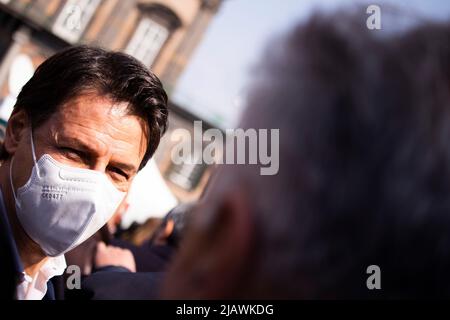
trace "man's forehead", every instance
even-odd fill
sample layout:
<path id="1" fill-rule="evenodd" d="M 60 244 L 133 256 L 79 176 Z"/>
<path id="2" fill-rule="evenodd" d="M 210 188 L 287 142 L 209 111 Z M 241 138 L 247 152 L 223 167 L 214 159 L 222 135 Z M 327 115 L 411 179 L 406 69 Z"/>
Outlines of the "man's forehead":
<path id="1" fill-rule="evenodd" d="M 106 98 L 91 96 L 81 96 L 65 103 L 49 120 L 51 133 L 56 138 L 72 138 L 76 137 L 82 140 L 91 140 L 95 145 L 95 141 L 108 144 L 123 151 L 135 154 L 140 158 L 143 157 L 147 146 L 147 140 L 144 120 L 134 115 L 128 113 L 128 103 L 118 103 Z"/>

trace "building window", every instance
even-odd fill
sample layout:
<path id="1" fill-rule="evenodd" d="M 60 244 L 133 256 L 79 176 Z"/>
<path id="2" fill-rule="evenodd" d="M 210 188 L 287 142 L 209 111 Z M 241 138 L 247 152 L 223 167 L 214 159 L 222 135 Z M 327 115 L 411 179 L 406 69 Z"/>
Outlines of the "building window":
<path id="1" fill-rule="evenodd" d="M 94 14 L 101 1 L 102 0 L 69 0 L 64 7 L 58 17 L 53 27 L 53 32 L 64 39 L 71 43 L 76 43 L 80 38 Z"/>
<path id="2" fill-rule="evenodd" d="M 138 59 L 147 66 L 151 66 L 163 46 L 169 35 L 169 29 L 148 17 L 141 18 L 141 20 L 135 32 L 126 49 L 126 53 L 131 55 Z"/>
<path id="3" fill-rule="evenodd" d="M 196 188 L 204 174 L 206 170 L 207 165 L 203 163 L 192 163 L 189 162 L 178 165 L 173 163 L 172 165 L 166 174 L 166 177 L 173 183 L 187 191 L 191 191 Z"/>

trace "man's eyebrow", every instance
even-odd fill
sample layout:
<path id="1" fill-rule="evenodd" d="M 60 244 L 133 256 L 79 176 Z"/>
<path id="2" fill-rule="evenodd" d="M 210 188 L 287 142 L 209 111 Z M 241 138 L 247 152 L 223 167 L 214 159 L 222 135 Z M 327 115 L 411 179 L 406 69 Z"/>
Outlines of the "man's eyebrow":
<path id="1" fill-rule="evenodd" d="M 70 138 L 62 136 L 58 136 L 57 143 L 58 144 L 62 143 L 70 147 L 76 148 L 83 152 L 87 153 L 88 154 L 97 154 L 98 152 L 92 147 L 88 144 L 77 138 L 72 137 Z"/>

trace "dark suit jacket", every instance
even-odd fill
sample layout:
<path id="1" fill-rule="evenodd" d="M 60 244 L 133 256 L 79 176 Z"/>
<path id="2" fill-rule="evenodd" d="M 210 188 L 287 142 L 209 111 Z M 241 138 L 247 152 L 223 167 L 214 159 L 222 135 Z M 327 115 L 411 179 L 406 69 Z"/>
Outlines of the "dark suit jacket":
<path id="1" fill-rule="evenodd" d="M 123 248 L 128 249 L 132 252 L 135 259 L 136 267 L 136 272 L 152 272 L 150 273 L 159 272 L 164 272 L 167 268 L 167 267 L 176 251 L 176 249 L 169 245 L 154 245 L 149 241 L 145 242 L 139 246 L 134 245 L 126 241 L 118 239 L 112 239 L 110 242 L 111 245 Z"/>
<path id="2" fill-rule="evenodd" d="M 0 191 L 0 277 L 2 277 L 1 281 L 0 290 L 1 299 L 16 299 L 16 290 L 17 286 L 23 279 L 23 268 L 18 251 L 9 222 L 8 217 L 1 190 Z M 49 281 L 47 292 L 43 300 L 54 300 L 55 296 L 52 284 Z"/>
<path id="3" fill-rule="evenodd" d="M 106 267 L 101 270 L 93 273 L 82 280 L 81 290 L 66 291 L 66 298 L 70 300 L 149 300 L 158 299 L 160 287 L 164 273 L 133 273 L 124 268 L 116 267 Z"/>
<path id="4" fill-rule="evenodd" d="M 0 275 L 1 279 L 0 292 L 0 297 L 2 300 L 7 299 L 14 299 L 16 295 L 16 288 L 21 272 L 21 266 L 15 243 L 13 238 L 6 211 L 0 194 L 0 268 Z"/>

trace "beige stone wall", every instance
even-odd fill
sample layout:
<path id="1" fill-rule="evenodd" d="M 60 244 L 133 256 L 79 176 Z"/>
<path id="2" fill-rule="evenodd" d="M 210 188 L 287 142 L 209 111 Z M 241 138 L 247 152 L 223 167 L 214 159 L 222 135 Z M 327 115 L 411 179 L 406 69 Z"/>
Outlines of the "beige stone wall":
<path id="1" fill-rule="evenodd" d="M 85 29 L 79 42 L 100 46 L 114 50 L 124 50 L 135 31 L 141 15 L 141 8 L 146 6 L 161 5 L 172 11 L 181 21 L 180 27 L 173 31 L 165 43 L 151 67 L 154 72 L 159 75 L 168 87 L 173 87 L 190 58 L 193 51 L 200 41 L 203 34 L 216 10 L 207 10 L 202 4 L 204 0 L 102 0 L 94 15 Z M 13 0 L 7 5 L 12 9 L 23 15 L 50 32 L 56 20 L 68 0 Z M 220 0 L 208 1 L 220 3 Z"/>

